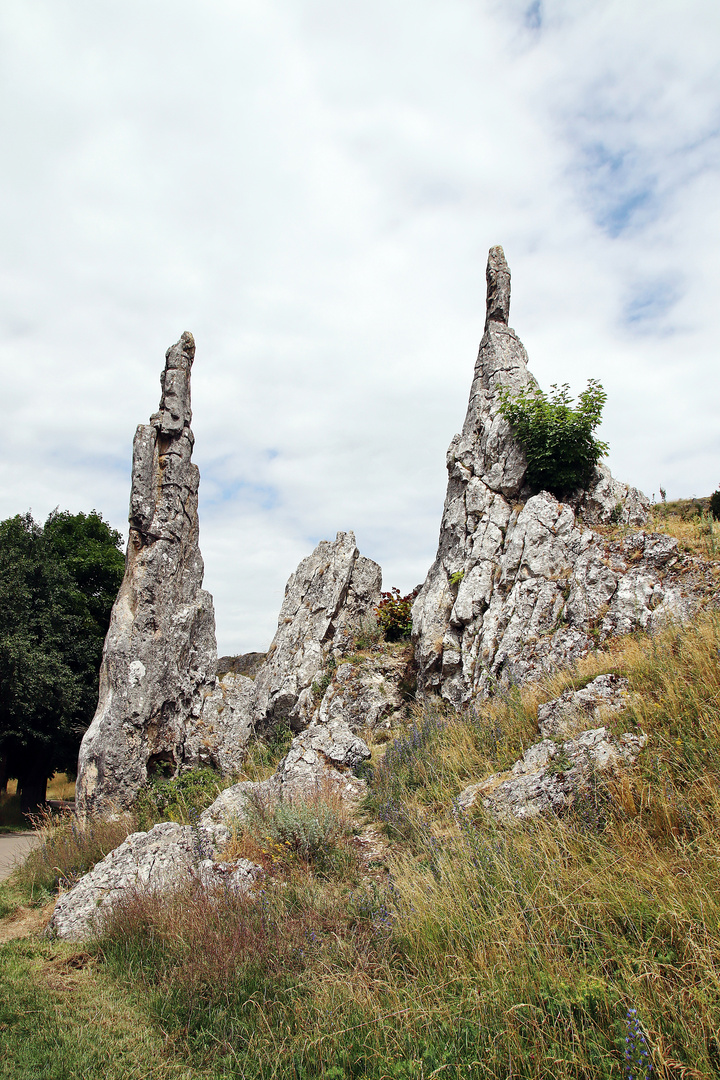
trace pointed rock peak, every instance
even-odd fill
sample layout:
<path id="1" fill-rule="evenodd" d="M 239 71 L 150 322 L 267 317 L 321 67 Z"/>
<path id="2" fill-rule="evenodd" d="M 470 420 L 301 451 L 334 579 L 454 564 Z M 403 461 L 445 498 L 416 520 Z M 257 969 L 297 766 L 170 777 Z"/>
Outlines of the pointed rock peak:
<path id="1" fill-rule="evenodd" d="M 185 426 L 189 426 L 192 417 L 190 387 L 190 373 L 195 353 L 195 343 L 192 333 L 185 331 L 179 341 L 167 350 L 165 368 L 161 375 L 161 386 L 162 392 L 158 416 L 160 433 L 168 435 L 179 434 Z"/>
<path id="2" fill-rule="evenodd" d="M 491 321 L 500 322 L 507 325 L 509 320 L 510 294 L 511 289 L 510 282 L 511 276 L 502 246 L 492 246 L 489 251 L 486 273 L 487 285 L 487 297 L 486 324 Z"/>

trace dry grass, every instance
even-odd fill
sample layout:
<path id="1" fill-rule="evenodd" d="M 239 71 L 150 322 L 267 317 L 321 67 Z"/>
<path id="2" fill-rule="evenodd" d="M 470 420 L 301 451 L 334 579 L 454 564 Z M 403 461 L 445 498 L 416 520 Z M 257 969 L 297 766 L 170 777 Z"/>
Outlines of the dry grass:
<path id="1" fill-rule="evenodd" d="M 48 811 L 43 811 L 31 819 L 40 839 L 39 845 L 31 851 L 13 875 L 13 883 L 24 889 L 31 901 L 44 900 L 60 885 L 70 885 L 125 840 L 128 835 L 135 830 L 135 819 L 128 813 L 112 821 L 90 820 L 84 825 L 80 824 L 72 811 L 65 811 L 58 815 Z"/>

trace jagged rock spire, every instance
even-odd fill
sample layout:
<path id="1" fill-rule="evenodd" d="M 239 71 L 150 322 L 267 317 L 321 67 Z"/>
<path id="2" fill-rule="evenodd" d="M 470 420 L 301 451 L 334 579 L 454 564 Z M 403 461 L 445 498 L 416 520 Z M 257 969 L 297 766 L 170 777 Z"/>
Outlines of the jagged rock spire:
<path id="1" fill-rule="evenodd" d="M 505 258 L 502 246 L 495 246 L 490 248 L 486 271 L 487 287 L 486 324 L 491 320 L 507 325 L 509 320 L 510 294 L 510 271 Z"/>
<path id="2" fill-rule="evenodd" d="M 530 644 L 544 637 L 546 647 L 540 667 L 571 659 L 591 647 L 589 606 L 580 602 L 585 590 L 600 597 L 600 592 L 580 575 L 575 591 L 568 587 L 573 569 L 591 534 L 575 527 L 577 509 L 588 523 L 608 519 L 620 502 L 624 521 L 639 522 L 645 519 L 647 502 L 640 493 L 614 481 L 607 470 L 597 469 L 590 492 L 580 493 L 563 505 L 547 492 L 533 496 L 525 483 L 527 459 L 500 410 L 500 392 L 505 389 L 515 392 L 537 384 L 528 369 L 527 353 L 509 324 L 510 273 L 502 247 L 492 247 L 488 255 L 486 316 L 463 431 L 452 440 L 447 456 L 448 482 L 437 555 L 413 607 L 413 631 L 421 692 L 437 691 L 458 705 L 476 694 L 488 692 L 498 679 L 526 677 L 540 652 Z M 618 583 L 613 579 L 612 588 L 597 601 L 598 611 L 613 595 Z M 607 578 L 605 570 L 587 562 L 591 572 Z M 548 637 L 564 619 L 567 629 Z"/>
<path id="3" fill-rule="evenodd" d="M 137 429 L 134 442 L 129 520 L 130 528 L 125 574 L 112 614 L 101 665 L 98 709 L 80 747 L 77 802 L 79 814 L 102 813 L 129 806 L 152 769 L 161 766 L 172 771 L 200 762 L 203 699 L 215 685 L 216 643 L 212 596 L 202 589 L 204 566 L 199 548 L 198 499 L 199 471 L 191 461 L 194 439 L 190 428 L 191 414 L 190 374 L 195 352 L 193 336 L 187 332 L 167 352 L 159 411 Z M 212 760 L 213 746 L 204 747 L 206 758 Z"/>

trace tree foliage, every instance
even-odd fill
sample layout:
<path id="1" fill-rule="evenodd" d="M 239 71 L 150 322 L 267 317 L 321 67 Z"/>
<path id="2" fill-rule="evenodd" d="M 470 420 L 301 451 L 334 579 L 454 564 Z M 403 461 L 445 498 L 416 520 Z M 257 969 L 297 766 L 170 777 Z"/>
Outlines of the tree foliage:
<path id="1" fill-rule="evenodd" d="M 81 736 L 92 717 L 97 701 L 98 670 L 111 609 L 125 569 L 120 536 L 94 511 L 86 515 L 54 511 L 42 527 L 28 513 L 0 522 L 0 727 L 0 753 L 5 761 L 7 777 L 17 777 L 25 808 L 44 800 L 46 781 L 56 770 L 74 771 Z"/>
<path id="2" fill-rule="evenodd" d="M 566 495 L 578 489 L 587 487 L 599 459 L 607 454 L 608 444 L 595 438 L 593 433 L 601 422 L 602 412 L 607 396 L 598 380 L 591 379 L 574 408 L 567 382 L 560 387 L 554 383 L 548 396 L 538 387 L 525 389 L 514 395 L 507 389 L 501 395 L 500 411 L 509 422 L 516 437 L 522 446 L 527 460 L 527 481 L 534 491 L 547 490 L 558 496 Z"/>

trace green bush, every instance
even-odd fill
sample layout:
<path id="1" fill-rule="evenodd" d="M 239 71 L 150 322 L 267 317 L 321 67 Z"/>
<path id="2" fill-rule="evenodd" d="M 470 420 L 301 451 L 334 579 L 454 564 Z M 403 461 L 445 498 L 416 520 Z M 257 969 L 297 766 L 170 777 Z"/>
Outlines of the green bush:
<path id="1" fill-rule="evenodd" d="M 710 496 L 709 505 L 709 509 L 712 516 L 715 520 L 720 520 L 720 488 Z"/>
<path id="2" fill-rule="evenodd" d="M 326 875 L 347 870 L 348 854 L 342 843 L 349 831 L 338 808 L 331 803 L 316 798 L 306 802 L 288 800 L 272 801 L 257 799 L 249 804 L 247 811 L 247 824 L 255 839 L 270 846 L 268 853 L 281 862 L 299 861 L 311 866 L 320 874 Z"/>
<path id="3" fill-rule="evenodd" d="M 385 639 L 389 642 L 398 641 L 409 637 L 412 631 L 412 622 L 411 609 L 418 590 L 417 589 L 403 597 L 398 588 L 392 588 L 391 592 L 382 592 L 380 605 L 374 610 L 380 626 L 384 633 Z"/>
<path id="4" fill-rule="evenodd" d="M 580 395 L 577 406 L 572 408 L 569 384 L 553 385 L 549 397 L 538 387 L 525 389 L 514 395 L 507 389 L 500 394 L 500 411 L 510 424 L 525 453 L 527 461 L 527 482 L 534 491 L 547 490 L 558 496 L 566 495 L 578 489 L 587 487 L 599 459 L 607 454 L 608 444 L 594 438 L 593 432 L 601 422 L 602 411 L 607 396 L 598 380 L 590 379 L 586 390 Z"/>
<path id="5" fill-rule="evenodd" d="M 173 821 L 183 824 L 192 824 L 199 813 L 212 803 L 220 792 L 231 783 L 212 768 L 203 767 L 181 773 L 177 777 L 167 778 L 155 775 L 139 793 L 133 808 L 140 829 L 147 830 L 160 821 Z"/>

